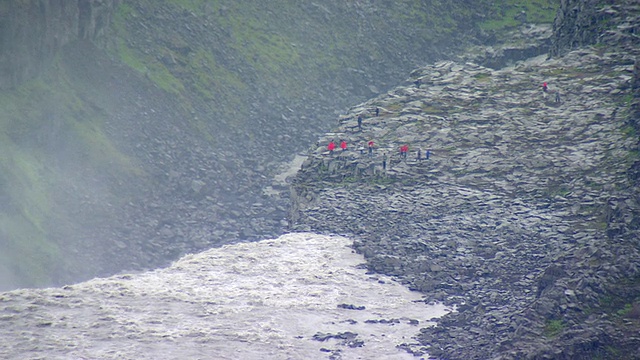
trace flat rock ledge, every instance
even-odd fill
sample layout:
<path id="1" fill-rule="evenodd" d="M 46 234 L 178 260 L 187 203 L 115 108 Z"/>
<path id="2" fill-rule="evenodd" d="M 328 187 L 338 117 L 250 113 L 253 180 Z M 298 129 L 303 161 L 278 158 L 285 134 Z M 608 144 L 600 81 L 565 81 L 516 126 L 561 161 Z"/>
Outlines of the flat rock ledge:
<path id="1" fill-rule="evenodd" d="M 638 182 L 628 172 L 638 160 L 638 135 L 629 124 L 630 85 L 634 78 L 634 62 L 640 51 L 638 46 L 625 44 L 618 47 L 592 47 L 575 50 L 560 58 L 535 57 L 499 71 L 469 63 L 440 62 L 415 71 L 405 85 L 355 107 L 339 118 L 335 131 L 319 139 L 292 183 L 291 229 L 354 236 L 354 248 L 366 257 L 369 270 L 392 275 L 412 289 L 424 293 L 425 300 L 457 305 L 458 311 L 442 318 L 436 328 L 423 328 L 418 336 L 419 344 L 406 349 L 415 356 L 426 353 L 441 359 L 565 359 L 600 357 L 632 358 L 640 345 L 639 329 L 640 259 Z M 347 141 L 346 151 L 326 151 L 328 141 Z M 398 151 L 404 143 L 410 147 L 406 159 Z M 546 81 L 550 89 L 545 94 L 539 85 Z M 368 141 L 374 141 L 373 152 L 368 152 Z"/>

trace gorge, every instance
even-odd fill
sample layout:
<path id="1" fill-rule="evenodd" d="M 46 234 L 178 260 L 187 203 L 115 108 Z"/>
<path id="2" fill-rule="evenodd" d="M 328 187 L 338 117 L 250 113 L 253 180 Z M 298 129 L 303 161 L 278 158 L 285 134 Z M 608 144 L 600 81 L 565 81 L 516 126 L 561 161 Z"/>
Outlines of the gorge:
<path id="1" fill-rule="evenodd" d="M 164 272 L 136 272 L 218 244 L 264 239 L 292 231 L 289 237 L 346 236 L 355 252 L 363 255 L 368 276 L 388 275 L 420 296 L 424 304 L 444 304 L 456 309 L 437 321 L 437 327 L 416 327 L 413 340 L 395 345 L 411 356 L 452 359 L 634 359 L 639 344 L 638 221 L 638 120 L 640 77 L 638 29 L 640 9 L 636 1 L 560 1 L 553 25 L 527 23 L 511 28 L 509 35 L 497 32 L 492 43 L 479 12 L 467 15 L 484 26 L 468 26 L 464 52 L 439 50 L 429 59 L 423 53 L 447 35 L 385 61 L 394 62 L 411 53 L 401 81 L 402 67 L 368 73 L 319 61 L 318 68 L 339 69 L 345 73 L 312 72 L 302 85 L 294 82 L 270 89 L 267 85 L 285 81 L 243 75 L 286 47 L 281 60 L 303 54 L 270 37 L 268 52 L 255 51 L 235 75 L 215 71 L 239 55 L 239 47 L 220 48 L 213 58 L 197 50 L 192 39 L 211 25 L 214 14 L 230 20 L 214 39 L 233 38 L 245 28 L 266 30 L 257 23 L 237 27 L 231 19 L 241 9 L 206 2 L 179 13 L 147 2 L 127 2 L 113 21 L 132 20 L 125 28 L 136 35 L 112 46 L 130 62 L 126 68 L 84 37 L 50 60 L 57 71 L 43 75 L 49 81 L 64 73 L 64 84 L 79 84 L 83 78 L 102 87 L 84 86 L 62 102 L 46 103 L 54 112 L 39 114 L 38 122 L 4 127 L 4 139 L 68 161 L 55 164 L 66 176 L 52 171 L 53 165 L 33 166 L 26 155 L 3 151 L 3 167 L 14 166 L 33 181 L 25 198 L 6 190 L 18 180 L 2 170 L 3 242 L 18 225 L 6 226 L 16 213 L 45 228 L 38 215 L 49 186 L 57 191 L 49 206 L 75 210 L 63 218 L 45 218 L 69 224 L 58 236 L 84 234 L 62 248 L 64 253 L 93 254 L 95 269 L 66 268 L 60 274 L 81 273 L 88 277 L 124 271 L 115 277 L 52 289 L 24 289 L 0 294 L 1 329 L 11 335 L 23 330 L 52 340 L 74 323 L 54 312 L 56 308 L 82 309 L 87 290 L 105 281 L 105 297 L 94 300 L 108 308 L 114 304 L 144 319 L 148 295 L 157 291 L 143 280 Z M 128 322 L 121 319 L 99 329 L 115 339 L 130 331 L 138 343 L 152 342 L 173 319 L 166 308 L 168 319 Z M 96 116 L 102 127 L 79 121 L 74 131 L 95 147 L 93 154 L 78 146 L 62 146 L 54 139 L 68 135 L 69 123 L 60 115 L 76 112 L 78 118 Z M 221 104 L 236 101 L 247 85 L 257 91 L 240 102 L 253 104 L 236 123 L 203 121 L 203 116 L 213 110 L 223 118 L 234 118 Z M 372 30 L 383 23 L 371 19 L 385 4 L 373 2 L 344 3 L 344 12 L 368 19 L 358 24 Z M 359 337 L 337 331 L 319 336 L 346 340 L 318 351 L 318 357 L 352 359 L 348 344 Z M 203 305 L 205 319 L 215 306 L 200 298 L 186 299 L 179 292 L 195 290 L 170 284 L 175 302 L 159 303 L 164 307 Z M 204 260 L 205 254 L 190 255 L 167 269 L 205 278 L 211 268 L 191 265 Z M 164 38 L 170 51 L 160 51 L 147 36 L 158 32 L 159 22 L 149 22 L 141 14 L 149 12 L 176 31 Z M 93 349 L 44 343 L 34 354 L 50 351 L 61 356 L 91 356 Z M 169 335 L 176 347 L 189 345 L 191 338 L 211 335 L 208 329 L 196 328 Z M 323 20 L 337 16 L 336 4 L 314 4 L 304 10 Z M 176 77 L 201 66 L 208 68 L 210 78 Z M 328 153 L 326 143 L 346 139 L 349 150 Z M 141 49 L 157 61 L 138 64 L 130 49 Z M 30 94 L 47 93 L 45 84 L 20 88 Z M 336 85 L 319 82 L 325 75 L 349 79 Z M 201 87 L 208 81 L 236 91 L 218 94 L 216 87 Z M 123 222 L 115 228 L 97 220 L 102 216 Z M 311 102 L 309 88 L 318 85 L 320 102 Z M 280 102 L 294 93 L 304 94 L 287 107 Z M 406 159 L 399 156 L 398 148 L 406 143 L 410 150 Z M 208 20 L 182 27 L 185 17 Z M 185 98 L 183 89 L 202 94 L 203 98 Z M 19 313 L 34 321 L 21 329 Z M 271 70 L 288 72 L 298 65 L 291 64 Z M 35 182 L 44 174 L 58 182 Z M 366 150 L 368 141 L 376 143 L 371 157 Z M 82 166 L 107 158 L 98 168 Z M 242 48 L 254 47 L 245 33 Z M 115 358 L 116 353 L 100 352 L 100 358 Z M 259 337 L 254 341 L 269 348 L 267 339 Z M 4 353 L 14 359 L 28 352 Z M 74 101 L 93 105 L 73 108 Z M 329 297 L 329 308 L 341 302 Z M 291 169 L 285 164 L 296 154 Z"/>

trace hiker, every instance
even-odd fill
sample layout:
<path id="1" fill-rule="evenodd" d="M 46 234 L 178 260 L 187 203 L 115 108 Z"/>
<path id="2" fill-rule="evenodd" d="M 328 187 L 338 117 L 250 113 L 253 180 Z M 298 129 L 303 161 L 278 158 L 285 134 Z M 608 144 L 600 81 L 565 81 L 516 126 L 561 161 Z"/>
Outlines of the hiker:
<path id="1" fill-rule="evenodd" d="M 362 123 L 363 119 L 361 114 L 359 114 L 357 118 L 358 129 L 361 131 L 362 129 Z"/>
<path id="2" fill-rule="evenodd" d="M 347 149 L 347 144 L 345 140 L 342 140 L 340 146 L 343 152 Z"/>
<path id="3" fill-rule="evenodd" d="M 400 147 L 400 152 L 401 158 L 406 159 L 408 150 L 408 145 L 405 144 Z"/>
<path id="4" fill-rule="evenodd" d="M 383 171 L 386 171 L 387 159 L 387 155 L 385 152 L 383 155 L 382 165 Z"/>
<path id="5" fill-rule="evenodd" d="M 379 115 L 379 110 L 380 112 L 379 107 L 376 107 L 375 112 L 375 116 L 378 117 Z"/>
<path id="6" fill-rule="evenodd" d="M 331 140 L 328 145 L 327 148 L 328 149 L 330 154 L 333 154 L 333 150 L 334 151 L 336 146 L 333 140 Z"/>
<path id="7" fill-rule="evenodd" d="M 542 87 L 543 92 L 546 93 L 548 91 L 548 87 L 547 82 L 543 82 Z"/>
<path id="8" fill-rule="evenodd" d="M 418 79 L 414 81 L 414 85 L 419 89 L 421 85 L 421 79 Z"/>
<path id="9" fill-rule="evenodd" d="M 428 160 L 429 160 L 430 156 L 430 150 L 427 150 L 425 154 L 425 159 Z"/>
<path id="10" fill-rule="evenodd" d="M 370 140 L 368 143 L 368 154 L 371 158 L 373 155 L 373 150 L 374 144 L 373 140 Z"/>
<path id="11" fill-rule="evenodd" d="M 555 103 L 560 103 L 561 101 L 560 96 L 560 92 L 557 90 L 556 89 L 555 96 Z"/>
<path id="12" fill-rule="evenodd" d="M 418 148 L 417 153 L 417 160 L 420 161 L 421 159 L 421 148 Z"/>

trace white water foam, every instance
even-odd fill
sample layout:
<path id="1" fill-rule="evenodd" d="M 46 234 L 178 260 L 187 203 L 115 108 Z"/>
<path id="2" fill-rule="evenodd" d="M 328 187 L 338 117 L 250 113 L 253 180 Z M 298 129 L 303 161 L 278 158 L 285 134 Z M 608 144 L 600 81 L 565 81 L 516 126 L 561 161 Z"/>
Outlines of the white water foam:
<path id="1" fill-rule="evenodd" d="M 361 265 L 365 260 L 348 246 L 353 242 L 341 236 L 325 236 L 307 233 L 294 233 L 272 240 L 232 245 L 184 257 L 168 268 L 140 274 L 98 279 L 63 288 L 18 290 L 0 294 L 0 358 L 8 359 L 306 359 L 416 359 L 396 345 L 417 343 L 413 338 L 421 327 L 433 325 L 429 320 L 450 311 L 440 304 L 426 305 L 420 295 L 384 276 L 367 274 Z M 354 305 L 365 310 L 344 309 L 341 304 Z M 341 334 L 348 339 L 328 337 Z M 351 347 L 362 340 L 363 346 Z"/>

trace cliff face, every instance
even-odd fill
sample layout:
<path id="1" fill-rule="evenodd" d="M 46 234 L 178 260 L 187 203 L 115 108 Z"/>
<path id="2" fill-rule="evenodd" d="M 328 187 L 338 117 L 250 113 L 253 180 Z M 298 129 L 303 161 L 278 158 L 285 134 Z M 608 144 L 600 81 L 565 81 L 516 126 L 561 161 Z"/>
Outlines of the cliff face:
<path id="1" fill-rule="evenodd" d="M 601 8 L 586 7 L 556 24 L 556 29 L 575 29 L 571 35 L 555 33 L 557 55 L 552 59 L 543 55 L 497 71 L 469 63 L 440 62 L 412 72 L 411 85 L 399 87 L 355 107 L 339 119 L 339 126 L 319 141 L 293 182 L 293 229 L 348 234 L 356 238 L 354 247 L 365 255 L 370 270 L 393 275 L 413 289 L 422 291 L 427 299 L 459 304 L 458 313 L 445 317 L 435 329 L 422 329 L 421 343 L 408 347 L 416 356 L 426 352 L 442 359 L 557 359 L 600 358 L 635 359 L 638 339 L 624 334 L 637 334 L 640 292 L 639 248 L 640 200 L 637 180 L 638 136 L 632 125 L 638 121 L 633 109 L 640 44 L 633 34 L 640 12 L 636 2 L 618 2 L 606 10 L 610 20 L 606 31 L 584 30 L 577 23 L 597 24 Z M 329 154 L 326 143 L 344 138 L 354 151 Z M 403 158 L 397 149 L 408 143 L 410 154 Z M 372 156 L 367 153 L 367 141 L 374 141 Z M 361 131 L 356 124 L 358 114 L 364 117 Z M 548 92 L 541 91 L 543 81 L 549 84 Z M 593 41 L 598 45 L 577 47 Z M 570 2 L 563 2 L 565 12 Z"/>
<path id="2" fill-rule="evenodd" d="M 37 0 L 35 1 L 4 1 L 0 6 L 0 89 L 7 89 L 20 84 L 41 74 L 46 67 L 51 64 L 52 59 L 62 47 L 72 41 L 80 39 L 87 39 L 98 42 L 104 40 L 104 35 L 108 28 L 115 9 L 120 1 L 98 0 Z"/>
<path id="3" fill-rule="evenodd" d="M 553 25 L 554 30 L 550 52 L 552 56 L 563 54 L 575 48 L 598 43 L 603 44 L 610 42 L 621 43 L 621 41 L 631 40 L 640 29 L 640 25 L 634 21 L 634 16 L 625 20 L 630 7 L 635 6 L 628 1 L 600 0 L 562 0 Z"/>
<path id="4" fill-rule="evenodd" d="M 0 181 L 0 288 L 58 284 L 120 271 L 161 266 L 181 254 L 197 252 L 216 245 L 277 235 L 287 230 L 287 189 L 283 181 L 272 181 L 281 166 L 333 125 L 334 112 L 390 87 L 416 66 L 449 55 L 476 39 L 479 21 L 505 17 L 503 10 L 516 11 L 507 1 L 472 1 L 394 2 L 328 0 L 318 3 L 291 1 L 149 1 L 3 1 L 1 4 L 0 82 L 0 154 Z M 544 7 L 530 5 L 540 16 L 554 12 L 553 1 L 543 1 Z"/>

